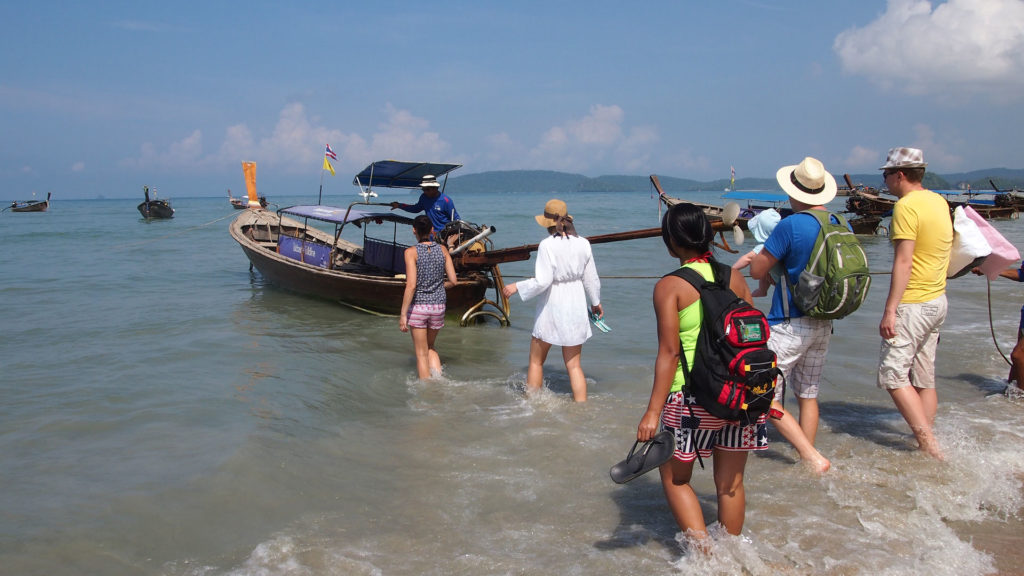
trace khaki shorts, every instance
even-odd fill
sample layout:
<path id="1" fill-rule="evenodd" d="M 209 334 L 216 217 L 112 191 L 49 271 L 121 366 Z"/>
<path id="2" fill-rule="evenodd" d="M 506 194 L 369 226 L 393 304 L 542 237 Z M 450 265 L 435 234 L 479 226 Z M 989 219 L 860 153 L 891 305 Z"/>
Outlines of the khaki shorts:
<path id="1" fill-rule="evenodd" d="M 940 329 L 947 315 L 947 300 L 944 294 L 925 303 L 901 304 L 897 307 L 896 336 L 891 339 L 883 340 L 881 345 L 877 384 L 879 388 L 890 390 L 912 385 L 917 388 L 930 389 L 935 388 L 935 358 Z"/>

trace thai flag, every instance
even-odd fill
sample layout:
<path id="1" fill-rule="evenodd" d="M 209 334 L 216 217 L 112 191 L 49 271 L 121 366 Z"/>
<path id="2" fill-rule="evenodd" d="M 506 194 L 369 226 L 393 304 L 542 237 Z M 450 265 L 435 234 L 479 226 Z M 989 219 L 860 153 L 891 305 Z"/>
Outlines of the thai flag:
<path id="1" fill-rule="evenodd" d="M 335 160 L 337 160 L 337 157 L 335 153 L 331 148 L 329 144 L 327 144 L 326 147 L 325 156 Z"/>

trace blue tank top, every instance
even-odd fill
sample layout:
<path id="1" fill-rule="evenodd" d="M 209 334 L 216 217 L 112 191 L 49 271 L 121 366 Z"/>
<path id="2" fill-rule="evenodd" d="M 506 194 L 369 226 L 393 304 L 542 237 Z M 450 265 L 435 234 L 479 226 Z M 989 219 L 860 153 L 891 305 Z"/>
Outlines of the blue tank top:
<path id="1" fill-rule="evenodd" d="M 416 274 L 417 278 L 416 289 L 412 304 L 446 304 L 446 293 L 444 288 L 445 270 L 445 260 L 441 246 L 435 243 L 419 243 L 415 245 L 417 251 Z"/>

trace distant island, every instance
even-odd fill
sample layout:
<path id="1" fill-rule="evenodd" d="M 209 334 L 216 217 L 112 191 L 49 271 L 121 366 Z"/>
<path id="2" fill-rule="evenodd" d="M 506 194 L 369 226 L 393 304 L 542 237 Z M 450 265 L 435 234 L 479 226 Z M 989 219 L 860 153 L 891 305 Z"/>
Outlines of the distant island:
<path id="1" fill-rule="evenodd" d="M 648 176 L 609 175 L 590 177 L 579 174 L 541 170 L 511 170 L 507 171 L 492 171 L 449 177 L 446 191 L 454 193 L 499 193 L 544 192 L 558 193 L 579 192 L 614 192 L 651 190 L 652 186 Z M 993 192 L 992 182 L 1001 190 L 1012 189 L 1024 189 L 1024 169 L 994 168 L 954 174 L 941 174 L 926 173 L 924 185 L 930 189 L 943 190 L 969 189 L 980 193 Z M 728 179 L 701 181 L 659 175 L 659 180 L 666 193 L 713 191 L 722 191 L 731 186 Z M 742 178 L 736 180 L 733 187 L 738 190 L 777 190 L 778 186 L 774 178 Z M 849 174 L 854 185 L 863 185 L 879 188 L 883 187 L 881 172 L 865 174 Z M 839 185 L 845 185 L 842 174 L 834 174 Z"/>

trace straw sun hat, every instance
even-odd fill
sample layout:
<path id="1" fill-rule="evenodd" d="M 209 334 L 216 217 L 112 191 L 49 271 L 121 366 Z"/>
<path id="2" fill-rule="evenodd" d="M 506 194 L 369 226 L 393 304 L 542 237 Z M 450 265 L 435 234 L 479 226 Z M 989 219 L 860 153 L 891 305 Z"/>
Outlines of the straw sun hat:
<path id="1" fill-rule="evenodd" d="M 420 186 L 422 188 L 438 188 L 439 186 L 435 176 L 429 174 L 423 176 Z"/>
<path id="2" fill-rule="evenodd" d="M 571 221 L 572 217 L 567 214 L 567 207 L 564 201 L 556 199 L 551 199 L 545 205 L 543 213 L 534 217 L 539 225 L 545 228 L 556 226 L 559 219 L 567 219 Z"/>
<path id="3" fill-rule="evenodd" d="M 784 166 L 777 171 L 777 182 L 790 198 L 811 206 L 822 205 L 826 204 L 835 198 L 837 190 L 836 182 L 833 176 L 827 172 L 820 161 L 811 157 L 806 157 L 799 165 Z"/>

